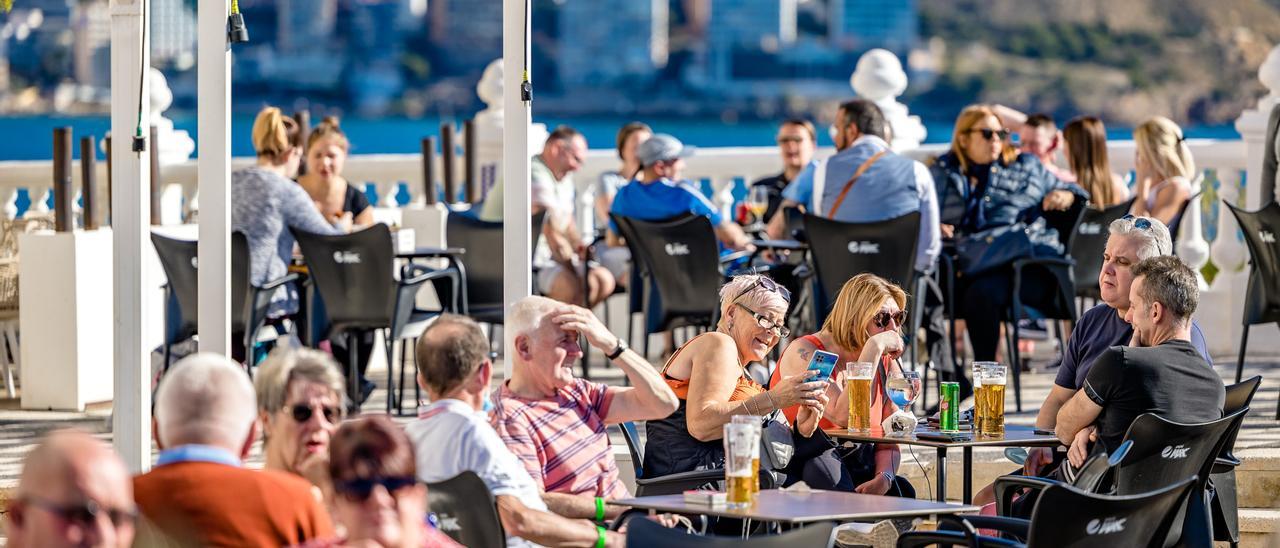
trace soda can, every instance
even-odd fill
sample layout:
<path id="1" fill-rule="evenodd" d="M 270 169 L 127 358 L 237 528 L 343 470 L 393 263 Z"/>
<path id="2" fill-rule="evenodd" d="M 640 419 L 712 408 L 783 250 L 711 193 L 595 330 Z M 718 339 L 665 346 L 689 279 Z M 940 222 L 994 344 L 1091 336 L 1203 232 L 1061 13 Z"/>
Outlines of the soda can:
<path id="1" fill-rule="evenodd" d="M 939 430 L 946 432 L 954 432 L 959 431 L 959 384 L 956 382 L 942 382 L 940 385 L 940 405 Z"/>

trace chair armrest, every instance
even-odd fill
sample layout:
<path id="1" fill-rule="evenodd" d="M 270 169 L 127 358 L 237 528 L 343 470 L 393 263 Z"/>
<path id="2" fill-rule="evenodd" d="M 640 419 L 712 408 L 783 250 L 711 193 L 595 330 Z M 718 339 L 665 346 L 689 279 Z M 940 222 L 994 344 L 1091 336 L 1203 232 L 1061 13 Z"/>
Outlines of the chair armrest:
<path id="1" fill-rule="evenodd" d="M 953 531 L 914 531 L 903 533 L 899 536 L 896 544 L 897 548 L 922 548 L 928 546 L 964 546 L 1021 548 L 1026 545 L 1011 540 L 982 536 L 970 537 L 962 533 Z"/>
<path id="2" fill-rule="evenodd" d="M 740 251 L 736 251 L 722 256 L 719 259 L 720 265 L 724 265 L 740 259 L 752 256 L 756 252 L 749 250 L 744 250 Z"/>
<path id="3" fill-rule="evenodd" d="M 457 276 L 457 271 L 451 268 L 439 269 L 434 269 L 418 264 L 410 263 L 405 265 L 401 269 L 401 274 L 400 285 L 405 286 L 409 286 L 421 284 L 429 280 L 453 276 Z"/>
<path id="4" fill-rule="evenodd" d="M 1233 457 L 1216 457 L 1211 470 L 1211 474 L 1217 474 L 1231 472 L 1242 463 L 1240 460 Z"/>
<path id="5" fill-rule="evenodd" d="M 1002 516 L 1009 516 L 1013 497 L 1021 488 L 1027 488 L 1036 491 L 1040 491 L 1052 485 L 1062 485 L 1062 482 L 1052 479 L 1030 476 L 1005 475 L 996 478 L 993 484 L 993 488 L 997 504 L 997 513 Z"/>
<path id="6" fill-rule="evenodd" d="M 295 282 L 300 279 L 299 273 L 289 273 L 284 276 L 269 281 L 257 288 L 261 290 L 273 290 L 287 283 Z"/>
<path id="7" fill-rule="evenodd" d="M 961 516 L 949 515 L 939 516 L 939 529 L 948 524 L 966 530 L 970 527 L 974 529 L 992 529 L 1009 534 L 1025 541 L 1028 535 L 1030 524 L 1029 520 L 1007 517 L 974 515 L 970 514 Z"/>
<path id="8" fill-rule="evenodd" d="M 636 496 L 649 496 L 669 494 L 679 494 L 686 490 L 694 489 L 709 483 L 723 481 L 725 477 L 723 469 L 711 469 L 707 470 L 698 470 L 667 475 L 654 478 L 636 479 Z"/>
<path id="9" fill-rule="evenodd" d="M 1075 263 L 1074 259 L 1067 257 L 1060 258 L 1056 257 L 1037 257 L 1035 258 L 1027 258 L 1015 260 L 1013 266 L 1015 270 L 1020 270 L 1026 266 L 1033 265 L 1067 267 L 1073 267 Z"/>

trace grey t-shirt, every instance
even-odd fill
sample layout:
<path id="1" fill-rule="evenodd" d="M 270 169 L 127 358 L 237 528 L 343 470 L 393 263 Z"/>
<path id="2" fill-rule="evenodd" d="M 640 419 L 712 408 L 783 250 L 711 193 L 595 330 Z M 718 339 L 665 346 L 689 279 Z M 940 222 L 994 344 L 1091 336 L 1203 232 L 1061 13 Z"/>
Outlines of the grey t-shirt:
<path id="1" fill-rule="evenodd" d="M 291 259 L 294 239 L 288 228 L 321 234 L 342 234 L 341 230 L 326 221 L 303 188 L 289 179 L 267 170 L 255 166 L 232 173 L 232 231 L 242 231 L 247 237 L 250 256 L 250 276 L 252 284 L 259 285 L 287 274 L 287 263 Z M 296 312 L 298 308 L 297 290 L 289 284 L 273 294 L 268 316 L 273 317 Z"/>

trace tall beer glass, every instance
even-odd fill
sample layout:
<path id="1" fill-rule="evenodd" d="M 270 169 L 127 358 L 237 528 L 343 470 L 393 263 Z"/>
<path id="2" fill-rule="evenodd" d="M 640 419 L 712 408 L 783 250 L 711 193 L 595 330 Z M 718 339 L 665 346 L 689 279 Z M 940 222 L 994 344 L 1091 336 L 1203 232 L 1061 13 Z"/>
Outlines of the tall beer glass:
<path id="1" fill-rule="evenodd" d="M 729 508 L 747 508 L 752 504 L 754 491 L 752 484 L 752 462 L 759 449 L 759 428 L 744 424 L 731 423 L 724 425 L 723 436 L 725 452 L 725 473 L 727 488 L 727 504 Z"/>
<path id="2" fill-rule="evenodd" d="M 875 370 L 875 364 L 868 362 L 848 362 L 846 366 L 846 389 L 849 401 L 849 411 L 848 430 L 852 432 L 867 434 L 871 429 L 870 409 L 872 400 L 871 388 Z"/>
<path id="3" fill-rule="evenodd" d="M 985 414 L 982 424 L 981 435 L 1002 437 L 1004 433 L 1004 419 L 1005 391 L 1007 375 L 1007 366 L 995 364 L 982 369 L 982 397 Z"/>
<path id="4" fill-rule="evenodd" d="M 983 388 L 982 376 L 984 370 L 990 367 L 1000 365 L 996 362 L 988 361 L 975 361 L 972 365 L 972 372 L 971 376 L 974 392 L 973 419 L 972 431 L 976 434 L 981 434 L 983 430 L 982 426 L 985 418 L 988 414 L 986 407 L 986 400 Z"/>
<path id="5" fill-rule="evenodd" d="M 756 443 L 753 447 L 753 456 L 751 464 L 751 476 L 750 485 L 753 501 L 755 496 L 759 491 L 759 476 L 761 443 Z M 731 419 L 731 424 L 740 424 L 755 429 L 757 440 L 762 435 L 763 421 L 762 417 L 754 415 L 734 415 Z"/>

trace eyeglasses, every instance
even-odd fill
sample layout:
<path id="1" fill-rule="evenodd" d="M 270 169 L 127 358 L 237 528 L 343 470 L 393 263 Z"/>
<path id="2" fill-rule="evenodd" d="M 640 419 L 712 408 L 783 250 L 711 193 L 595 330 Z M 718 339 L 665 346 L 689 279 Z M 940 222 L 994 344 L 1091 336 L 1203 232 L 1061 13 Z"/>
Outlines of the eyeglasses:
<path id="1" fill-rule="evenodd" d="M 1131 214 L 1127 214 L 1120 219 L 1122 220 L 1133 220 L 1133 227 L 1143 230 L 1151 230 L 1152 226 L 1151 221 L 1145 217 L 1138 217 Z"/>
<path id="2" fill-rule="evenodd" d="M 1008 138 L 1012 133 L 1006 129 L 999 129 L 999 130 L 988 128 L 974 128 L 967 131 L 971 133 L 976 132 L 981 134 L 982 138 L 989 141 L 997 138 L 1002 141 Z"/>
<path id="3" fill-rule="evenodd" d="M 805 137 L 799 136 L 783 136 L 777 138 L 777 143 L 780 144 L 797 143 L 801 143 L 805 141 Z"/>
<path id="4" fill-rule="evenodd" d="M 775 331 L 778 336 L 784 338 L 790 335 L 790 329 L 751 309 L 746 306 L 739 303 L 734 303 L 749 313 L 755 318 L 758 326 L 764 329 Z"/>
<path id="5" fill-rule="evenodd" d="M 416 479 L 411 476 L 391 476 L 385 477 L 364 478 L 334 483 L 334 490 L 341 494 L 350 501 L 360 503 L 367 501 L 372 494 L 375 487 L 381 485 L 390 494 L 415 485 Z"/>
<path id="6" fill-rule="evenodd" d="M 759 276 L 754 284 L 745 289 L 732 300 L 736 301 L 745 295 L 758 287 L 762 287 L 767 290 L 777 292 L 786 302 L 790 303 L 791 297 L 790 291 L 786 288 L 778 284 L 770 278 L 763 276 Z"/>
<path id="7" fill-rule="evenodd" d="M 340 409 L 336 406 L 327 406 L 304 404 L 296 404 L 287 408 L 295 421 L 299 423 L 304 423 L 310 420 L 314 414 L 314 408 L 320 408 L 323 416 L 327 422 L 336 424 L 337 420 L 340 416 Z"/>
<path id="8" fill-rule="evenodd" d="M 892 314 L 883 310 L 875 314 L 872 319 L 877 328 L 884 329 L 889 325 L 891 320 L 898 326 L 902 326 L 906 318 L 906 311 L 899 311 Z"/>
<path id="9" fill-rule="evenodd" d="M 136 509 L 106 508 L 91 500 L 66 505 L 62 505 L 49 501 L 32 497 L 25 497 L 20 499 L 23 503 L 40 508 L 57 516 L 68 523 L 85 528 L 95 527 L 99 515 L 106 515 L 114 527 L 118 528 L 135 523 L 138 514 Z"/>

